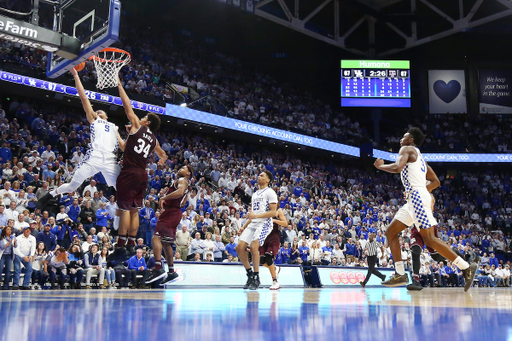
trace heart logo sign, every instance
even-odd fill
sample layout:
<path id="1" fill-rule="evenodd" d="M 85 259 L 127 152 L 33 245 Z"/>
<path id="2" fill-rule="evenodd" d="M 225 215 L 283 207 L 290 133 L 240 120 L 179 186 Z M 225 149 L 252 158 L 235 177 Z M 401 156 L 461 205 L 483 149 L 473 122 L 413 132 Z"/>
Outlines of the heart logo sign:
<path id="1" fill-rule="evenodd" d="M 434 83 L 433 88 L 435 93 L 440 99 L 446 103 L 452 102 L 459 94 L 461 90 L 461 85 L 457 80 L 452 80 L 446 84 L 443 80 L 438 80 Z"/>

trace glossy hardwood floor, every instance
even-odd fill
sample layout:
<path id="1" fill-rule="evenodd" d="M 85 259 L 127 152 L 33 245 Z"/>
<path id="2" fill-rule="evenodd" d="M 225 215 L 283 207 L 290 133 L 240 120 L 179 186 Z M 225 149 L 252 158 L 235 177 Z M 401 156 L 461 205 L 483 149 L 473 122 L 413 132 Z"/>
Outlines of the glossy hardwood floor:
<path id="1" fill-rule="evenodd" d="M 429 340 L 433 341 L 480 340 L 512 340 L 512 289 L 496 289 L 473 288 L 466 294 L 462 289 L 428 289 L 418 292 L 408 292 L 405 288 L 329 289 L 282 289 L 278 292 L 261 289 L 257 291 L 244 291 L 240 289 L 211 289 L 178 290 L 125 290 L 0 291 L 0 340 L 18 341 L 117 340 L 233 340 L 319 340 Z"/>

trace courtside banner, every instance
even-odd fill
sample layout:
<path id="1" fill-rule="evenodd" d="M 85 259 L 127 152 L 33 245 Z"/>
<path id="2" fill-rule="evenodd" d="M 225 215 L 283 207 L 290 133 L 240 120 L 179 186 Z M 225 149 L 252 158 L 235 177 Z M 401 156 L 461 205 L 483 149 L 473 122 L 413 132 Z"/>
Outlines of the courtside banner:
<path id="1" fill-rule="evenodd" d="M 246 269 L 239 263 L 209 263 L 211 264 L 188 262 L 174 262 L 174 269 L 179 275 L 179 279 L 165 286 L 168 288 L 175 287 L 243 287 L 247 280 Z M 279 282 L 280 286 L 284 288 L 305 288 L 305 283 L 301 266 L 295 265 L 280 265 Z M 260 265 L 260 276 L 261 286 L 269 288 L 272 284 L 272 279 L 269 270 Z"/>
<path id="2" fill-rule="evenodd" d="M 269 138 L 302 145 L 348 155 L 359 157 L 360 153 L 359 148 L 330 141 L 320 139 L 274 128 L 245 121 L 230 118 L 169 104 L 166 104 L 166 115 L 182 119 L 206 124 L 214 126 L 242 132 Z"/>
<path id="3" fill-rule="evenodd" d="M 359 283 L 365 280 L 368 268 L 350 267 L 339 267 L 317 266 L 317 269 L 321 285 L 324 287 L 361 287 Z M 374 275 L 372 275 L 366 285 L 369 286 L 381 286 L 381 279 Z M 382 268 L 376 268 L 388 278 L 395 272 L 394 269 Z M 411 283 L 410 275 L 409 277 L 409 283 Z"/>
<path id="4" fill-rule="evenodd" d="M 434 163 L 435 162 L 465 163 L 472 162 L 478 163 L 485 162 L 493 163 L 508 162 L 512 162 L 512 154 L 488 154 L 444 153 L 422 153 L 425 161 Z M 398 156 L 398 153 L 394 153 L 373 149 L 373 156 L 376 158 L 381 158 L 381 159 L 394 162 Z"/>

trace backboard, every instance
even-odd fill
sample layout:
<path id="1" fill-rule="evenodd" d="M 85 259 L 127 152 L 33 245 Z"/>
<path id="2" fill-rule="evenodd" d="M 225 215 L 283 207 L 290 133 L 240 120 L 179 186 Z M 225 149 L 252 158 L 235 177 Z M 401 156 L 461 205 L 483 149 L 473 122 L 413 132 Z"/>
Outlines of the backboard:
<path id="1" fill-rule="evenodd" d="M 80 41 L 80 52 L 77 58 L 70 60 L 59 56 L 52 52 L 48 52 L 47 75 L 50 78 L 55 78 L 65 73 L 72 67 L 86 60 L 94 54 L 111 45 L 119 38 L 119 31 L 121 4 L 119 0 L 60 0 L 60 5 L 56 7 L 56 11 L 54 21 L 54 31 L 76 38 Z"/>

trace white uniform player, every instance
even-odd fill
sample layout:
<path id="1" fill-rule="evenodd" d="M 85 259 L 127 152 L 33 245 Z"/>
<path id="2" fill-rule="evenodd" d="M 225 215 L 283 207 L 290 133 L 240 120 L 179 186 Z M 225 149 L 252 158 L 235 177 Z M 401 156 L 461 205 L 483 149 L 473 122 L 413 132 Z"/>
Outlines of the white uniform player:
<path id="1" fill-rule="evenodd" d="M 121 169 L 116 160 L 115 151 L 116 153 L 119 143 L 118 127 L 114 124 L 107 121 L 107 115 L 103 110 L 94 111 L 91 105 L 75 69 L 73 67 L 70 71 L 74 76 L 76 87 L 89 123 L 90 123 L 91 141 L 87 152 L 83 160 L 78 166 L 70 182 L 48 193 L 37 202 L 36 207 L 43 210 L 53 196 L 74 192 L 87 178 L 91 177 L 100 172 L 103 174 L 108 186 L 116 186 L 116 182 Z"/>
<path id="2" fill-rule="evenodd" d="M 401 172 L 401 178 L 406 192 L 407 202 L 404 206 L 402 206 L 395 216 L 396 219 L 408 226 L 414 224 L 419 228 L 427 229 L 438 224 L 432 213 L 432 198 L 426 186 L 426 176 L 427 168 L 422 155 L 418 148 L 415 147 L 418 156 L 415 162 L 407 163 Z"/>
<path id="3" fill-rule="evenodd" d="M 272 218 L 258 218 L 252 220 L 250 223 L 240 236 L 240 240 L 245 242 L 248 244 L 255 240 L 259 241 L 260 246 L 262 246 L 266 238 L 272 230 L 273 226 Z M 254 193 L 253 194 L 251 203 L 252 211 L 255 215 L 271 211 L 269 205 L 273 203 L 277 204 L 278 200 L 276 193 L 272 188 L 267 187 Z"/>

